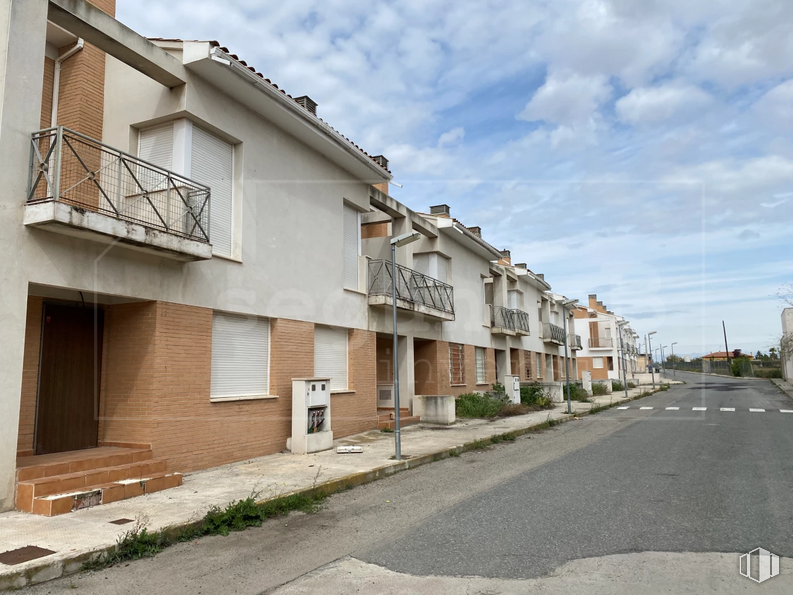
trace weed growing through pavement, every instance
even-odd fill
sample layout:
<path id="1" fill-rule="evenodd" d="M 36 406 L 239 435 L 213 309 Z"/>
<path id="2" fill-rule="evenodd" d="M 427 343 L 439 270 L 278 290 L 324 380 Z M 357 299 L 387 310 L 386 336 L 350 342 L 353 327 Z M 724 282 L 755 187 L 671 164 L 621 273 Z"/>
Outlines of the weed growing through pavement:
<path id="1" fill-rule="evenodd" d="M 227 535 L 233 531 L 240 531 L 253 526 L 259 526 L 268 518 L 286 515 L 294 511 L 313 513 L 319 510 L 326 494 L 296 494 L 278 498 L 257 504 L 258 493 L 254 493 L 246 499 L 230 503 L 224 508 L 213 506 L 200 521 L 178 529 L 166 529 L 151 532 L 147 529 L 148 519 L 139 518 L 134 527 L 119 537 L 116 548 L 110 552 L 106 552 L 94 559 L 83 564 L 83 570 L 99 570 L 122 562 L 154 556 L 166 548 L 177 543 L 189 541 L 208 535 Z"/>

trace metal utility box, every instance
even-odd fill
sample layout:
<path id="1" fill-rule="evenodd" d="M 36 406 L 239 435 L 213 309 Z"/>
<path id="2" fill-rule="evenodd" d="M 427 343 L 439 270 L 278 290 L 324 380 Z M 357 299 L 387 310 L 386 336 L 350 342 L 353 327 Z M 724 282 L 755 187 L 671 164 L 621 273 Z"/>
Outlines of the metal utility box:
<path id="1" fill-rule="evenodd" d="M 515 404 L 520 403 L 520 376 L 514 375 L 505 375 L 503 385 L 507 396 L 510 402 Z"/>
<path id="2" fill-rule="evenodd" d="M 294 454 L 303 454 L 330 449 L 333 445 L 333 434 L 331 430 L 331 403 L 330 378 L 302 378 L 292 380 L 292 436 L 287 441 L 287 448 Z"/>

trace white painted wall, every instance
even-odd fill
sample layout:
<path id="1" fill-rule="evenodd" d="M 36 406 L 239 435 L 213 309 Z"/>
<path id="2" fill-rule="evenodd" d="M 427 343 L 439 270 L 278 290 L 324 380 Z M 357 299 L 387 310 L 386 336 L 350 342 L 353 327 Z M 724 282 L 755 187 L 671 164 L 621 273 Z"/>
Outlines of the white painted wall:
<path id="1" fill-rule="evenodd" d="M 793 343 L 793 308 L 785 308 L 782 312 L 781 318 L 784 349 L 781 355 L 782 359 L 782 370 L 784 378 L 789 381 L 793 380 L 793 350 L 791 350 L 792 345 L 788 346 L 788 344 Z"/>

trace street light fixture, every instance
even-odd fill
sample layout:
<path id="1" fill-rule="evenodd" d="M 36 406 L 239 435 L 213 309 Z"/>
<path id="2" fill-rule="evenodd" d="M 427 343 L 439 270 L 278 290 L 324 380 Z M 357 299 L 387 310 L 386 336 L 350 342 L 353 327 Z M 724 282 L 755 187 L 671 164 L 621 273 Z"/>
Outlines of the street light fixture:
<path id="1" fill-rule="evenodd" d="M 394 383 L 395 427 L 395 460 L 401 460 L 400 408 L 399 393 L 398 345 L 397 318 L 397 297 L 396 282 L 397 278 L 395 260 L 395 251 L 396 247 L 401 247 L 420 239 L 421 235 L 419 232 L 413 231 L 395 237 L 390 240 L 391 250 L 391 262 L 393 321 L 393 361 Z"/>
<path id="2" fill-rule="evenodd" d="M 572 300 L 567 300 L 562 302 L 564 330 L 564 342 L 565 362 L 566 384 L 567 401 L 568 409 L 567 413 L 572 414 L 571 405 L 570 378 L 569 372 L 568 349 L 568 336 L 567 313 L 563 311 L 569 306 L 572 306 L 578 303 L 577 299 Z"/>
<path id="3" fill-rule="evenodd" d="M 674 351 L 674 346 L 678 343 L 676 342 L 672 342 L 671 345 L 671 350 L 672 354 L 671 356 L 673 368 L 673 378 L 676 379 L 676 369 Z"/>
<path id="4" fill-rule="evenodd" d="M 660 350 L 661 356 L 661 377 L 665 369 L 665 362 L 664 349 L 669 347 L 667 346 L 661 346 Z"/>
<path id="5" fill-rule="evenodd" d="M 652 359 L 652 354 L 653 352 L 651 342 L 651 336 L 657 333 L 657 331 L 654 331 L 647 334 L 648 344 L 648 357 Z M 652 383 L 653 390 L 655 390 L 654 366 L 655 365 L 651 365 L 650 368 L 651 373 Z"/>

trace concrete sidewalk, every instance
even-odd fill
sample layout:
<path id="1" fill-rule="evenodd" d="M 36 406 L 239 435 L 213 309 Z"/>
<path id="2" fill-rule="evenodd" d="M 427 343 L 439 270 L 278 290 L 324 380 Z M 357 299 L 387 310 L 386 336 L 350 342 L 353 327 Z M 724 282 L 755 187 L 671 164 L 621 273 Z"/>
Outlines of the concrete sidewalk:
<path id="1" fill-rule="evenodd" d="M 119 519 L 146 520 L 149 531 L 183 525 L 201 519 L 212 506 L 223 507 L 233 501 L 255 496 L 260 501 L 318 488 L 328 494 L 446 457 L 453 451 L 460 452 L 476 441 L 511 432 L 522 433 L 549 420 L 571 419 L 566 413 L 566 403 L 560 403 L 553 409 L 520 416 L 490 420 L 459 420 L 452 426 L 417 425 L 402 429 L 402 461 L 393 461 L 394 434 L 376 430 L 336 440 L 333 450 L 306 455 L 281 453 L 185 475 L 182 486 L 143 496 L 85 509 L 54 517 L 46 517 L 17 512 L 0 513 L 0 553 L 26 546 L 36 546 L 55 551 L 47 556 L 12 566 L 0 564 L 0 589 L 23 586 L 49 580 L 79 571 L 83 562 L 115 546 L 118 538 L 134 525 L 117 525 L 110 522 Z M 614 404 L 626 400 L 623 391 L 591 399 L 592 403 L 573 403 L 573 411 L 582 412 L 595 406 Z M 338 455 L 334 450 L 337 445 L 362 445 L 364 454 Z M 629 399 L 635 398 L 649 387 L 629 389 Z"/>

